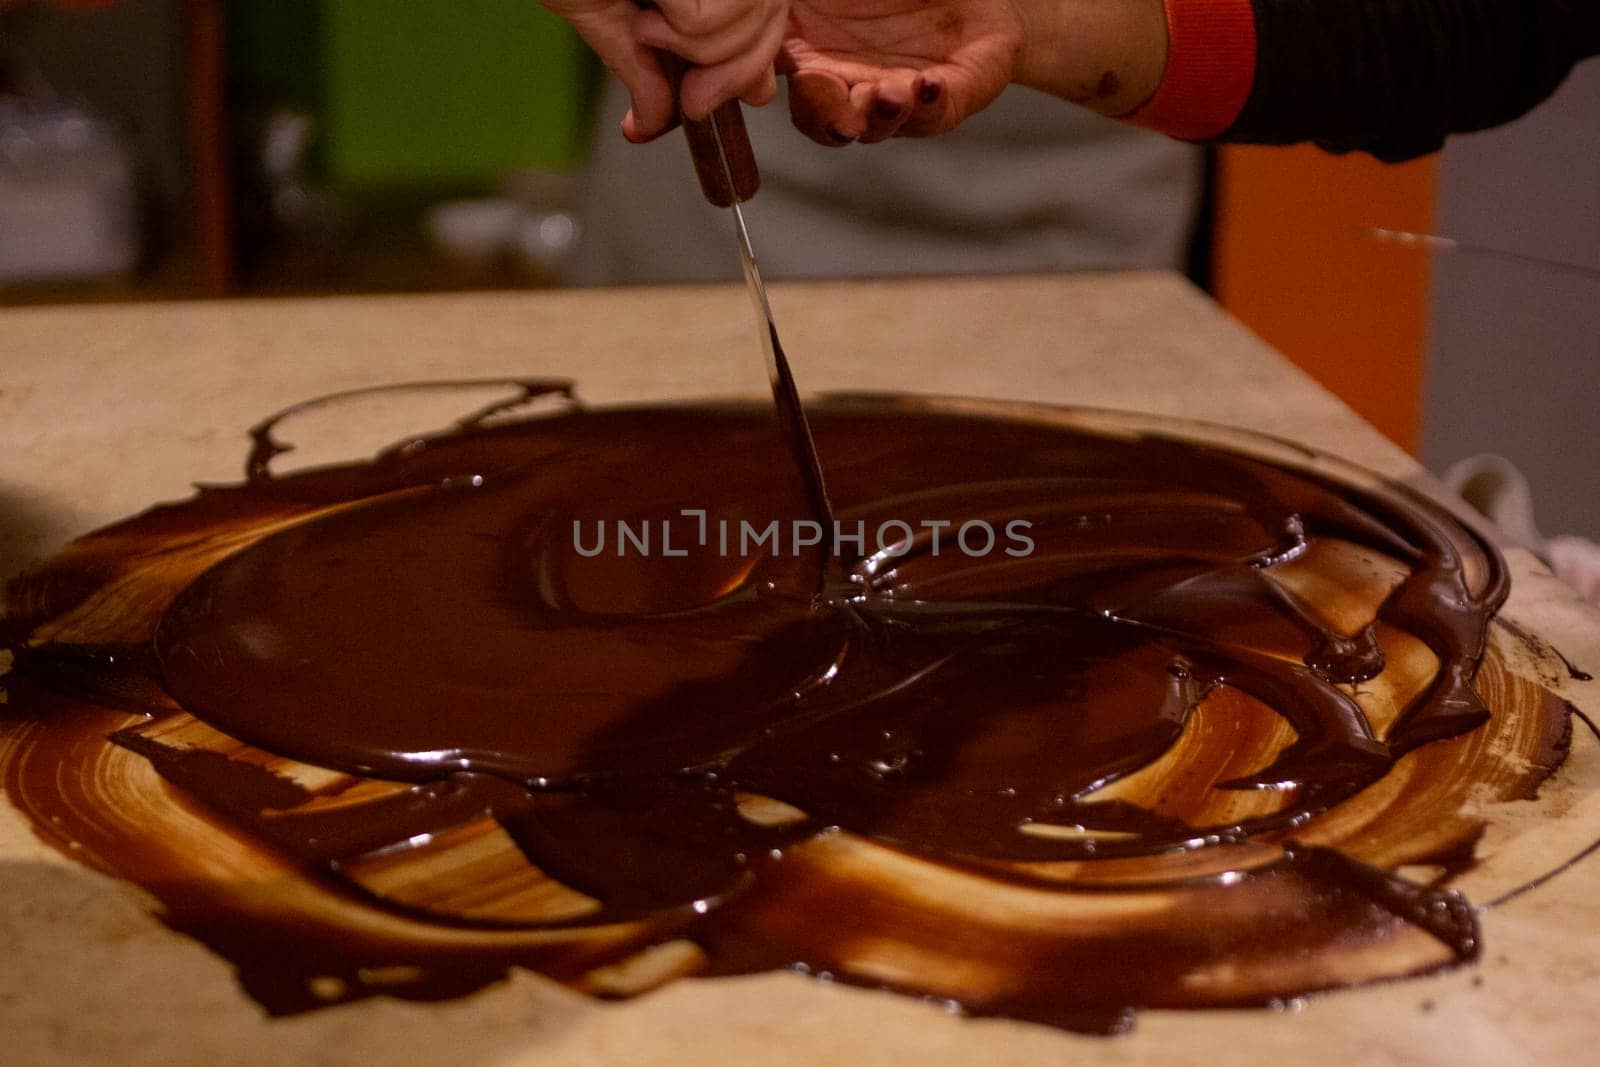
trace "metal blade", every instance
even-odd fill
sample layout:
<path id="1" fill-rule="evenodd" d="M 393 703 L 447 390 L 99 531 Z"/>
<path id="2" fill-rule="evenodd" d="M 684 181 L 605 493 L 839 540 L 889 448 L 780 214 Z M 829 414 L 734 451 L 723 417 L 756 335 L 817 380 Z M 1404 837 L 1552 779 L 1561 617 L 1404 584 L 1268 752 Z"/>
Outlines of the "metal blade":
<path id="1" fill-rule="evenodd" d="M 1401 230 L 1384 227 L 1366 227 L 1365 234 L 1376 240 L 1411 247 L 1422 247 L 1440 251 L 1460 251 L 1591 277 L 1600 277 L 1600 268 L 1583 263 L 1537 256 L 1513 250 L 1438 234 Z"/>
<path id="2" fill-rule="evenodd" d="M 770 382 L 785 436 L 795 462 L 815 519 L 822 527 L 824 546 L 831 546 L 834 532 L 832 512 L 810 427 L 803 410 L 791 370 L 781 345 L 740 204 L 735 196 L 732 209 L 742 270 L 759 322 Z M 714 120 L 711 124 L 720 161 L 730 190 L 735 186 L 720 132 Z"/>

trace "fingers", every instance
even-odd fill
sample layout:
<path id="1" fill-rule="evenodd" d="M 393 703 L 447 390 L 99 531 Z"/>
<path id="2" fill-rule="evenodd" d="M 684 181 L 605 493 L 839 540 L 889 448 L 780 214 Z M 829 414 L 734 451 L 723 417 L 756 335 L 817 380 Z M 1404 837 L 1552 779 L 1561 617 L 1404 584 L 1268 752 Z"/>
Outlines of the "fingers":
<path id="1" fill-rule="evenodd" d="M 796 128 L 813 140 L 825 146 L 838 147 L 851 143 L 853 136 L 835 124 L 841 116 L 848 118 L 852 113 L 849 97 L 850 89 L 842 77 L 823 71 L 797 71 L 789 75 L 789 98 L 791 119 Z"/>
<path id="2" fill-rule="evenodd" d="M 858 55 L 819 53 L 802 40 L 786 42 L 788 0 L 655 0 L 656 6 L 632 12 L 630 72 L 618 70 L 634 95 L 634 107 L 623 123 L 624 135 L 635 142 L 651 139 L 670 129 L 680 108 L 684 117 L 699 120 L 727 101 L 740 99 L 757 107 L 770 101 L 776 93 L 775 73 L 786 73 L 791 79 L 791 115 L 797 128 L 819 143 L 836 147 L 855 142 L 874 143 L 896 136 L 926 136 L 946 132 L 992 100 L 1006 80 L 984 77 L 986 65 L 961 60 L 918 67 L 885 67 Z M 675 104 L 656 52 L 677 54 L 690 64 L 677 88 Z"/>
<path id="3" fill-rule="evenodd" d="M 630 92 L 632 106 L 621 124 L 623 136 L 632 143 L 641 144 L 653 140 L 677 125 L 677 107 L 672 86 L 663 69 L 659 57 L 654 50 L 642 45 L 634 44 L 627 64 L 607 64 L 618 76 Z"/>
<path id="4" fill-rule="evenodd" d="M 544 0 L 545 6 L 569 21 L 578 34 L 592 47 L 602 62 L 630 90 L 632 108 L 621 124 L 625 139 L 638 143 L 657 138 L 676 123 L 677 110 L 672 86 L 665 73 L 658 52 L 634 39 L 632 28 L 637 9 L 631 0 L 598 0 L 579 2 L 568 0 Z"/>
<path id="5" fill-rule="evenodd" d="M 875 143 L 893 136 L 926 136 L 949 131 L 965 117 L 953 95 L 947 90 L 943 74 L 937 67 L 921 72 L 903 68 L 873 71 L 876 76 L 855 80 L 831 71 L 801 67 L 789 75 L 791 119 L 799 130 L 822 145 L 839 146 L 854 142 Z M 782 60 L 792 70 L 795 66 L 792 61 Z"/>
<path id="6" fill-rule="evenodd" d="M 777 82 L 775 69 L 769 66 L 756 86 L 743 92 L 740 97 L 742 102 L 753 107 L 763 107 L 772 101 L 777 95 Z"/>
<path id="7" fill-rule="evenodd" d="M 680 123 L 675 112 L 667 123 L 657 126 L 648 125 L 637 118 L 634 108 L 630 108 L 620 123 L 620 130 L 625 139 L 635 144 L 647 144 L 676 128 Z"/>
<path id="8" fill-rule="evenodd" d="M 667 22 L 687 39 L 708 41 L 753 18 L 761 22 L 784 21 L 788 10 L 788 0 L 650 0 L 650 4 L 664 15 Z"/>
<path id="9" fill-rule="evenodd" d="M 860 108 L 865 115 L 866 127 L 858 139 L 863 144 L 876 143 L 897 135 L 914 112 L 920 80 L 919 76 L 908 70 L 894 70 L 875 83 L 867 86 L 866 92 L 861 92 L 862 84 L 851 89 L 851 106 Z"/>
<path id="10" fill-rule="evenodd" d="M 678 125 L 680 100 L 685 115 L 701 119 L 721 103 L 738 97 L 757 107 L 771 101 L 777 92 L 773 63 L 783 35 L 789 0 L 654 0 L 655 7 L 643 12 L 633 0 L 543 0 L 545 6 L 568 20 L 630 92 L 632 106 L 620 125 L 624 138 L 637 144 L 652 140 Z M 668 50 L 699 66 L 685 76 L 680 92 L 665 73 L 660 52 Z"/>
<path id="11" fill-rule="evenodd" d="M 770 101 L 775 92 L 773 64 L 781 43 L 785 28 L 783 22 L 774 22 L 762 28 L 761 34 L 749 49 L 726 61 L 693 68 L 684 76 L 680 88 L 679 100 L 685 115 L 694 119 L 702 118 L 726 101 L 763 90 L 769 81 L 773 81 L 773 93 L 765 98 Z"/>
<path id="12" fill-rule="evenodd" d="M 730 22 L 705 28 L 704 19 L 694 14 L 678 17 L 658 7 L 645 8 L 636 15 L 633 28 L 636 39 L 652 47 L 672 52 L 698 66 L 709 66 L 729 60 L 754 48 L 773 21 L 764 4 L 753 4 L 735 12 Z"/>
<path id="13" fill-rule="evenodd" d="M 954 93 L 948 89 L 946 75 L 936 66 L 921 73 L 914 86 L 915 103 L 910 114 L 898 132 L 900 136 L 920 137 L 938 135 L 952 129 L 977 108 L 963 109 Z"/>

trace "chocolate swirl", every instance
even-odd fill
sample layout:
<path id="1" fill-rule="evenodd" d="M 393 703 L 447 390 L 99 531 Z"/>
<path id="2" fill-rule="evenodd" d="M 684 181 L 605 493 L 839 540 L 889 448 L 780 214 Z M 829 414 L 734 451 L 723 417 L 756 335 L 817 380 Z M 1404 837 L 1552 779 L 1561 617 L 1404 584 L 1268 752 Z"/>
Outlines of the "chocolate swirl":
<path id="1" fill-rule="evenodd" d="M 1435 886 L 1408 884 L 1319 840 L 1324 813 L 1355 810 L 1404 763 L 1438 759 L 1490 719 L 1473 683 L 1507 579 L 1497 553 L 1420 496 L 1109 421 L 1091 432 L 1027 408 L 1005 417 L 906 400 L 851 398 L 818 406 L 812 424 L 845 542 L 815 595 L 815 545 L 788 550 L 804 504 L 774 472 L 785 462 L 767 410 L 737 404 L 583 410 L 493 425 L 477 420 L 362 463 L 273 478 L 271 426 L 259 431 L 249 479 L 96 534 L 18 588 L 21 674 L 91 695 L 99 709 L 40 718 L 48 732 L 92 720 L 250 849 L 265 850 L 340 905 L 196 904 L 198 879 L 163 876 L 172 921 L 234 958 L 250 991 L 280 1012 L 369 992 L 448 996 L 522 963 L 595 993 L 628 994 L 681 973 L 730 974 L 785 967 L 952 1000 L 966 1008 L 1093 1029 L 1115 1028 L 1133 1007 L 1255 1003 L 1365 977 L 1414 972 L 1477 953 L 1472 910 L 1444 885 L 1478 826 L 1450 810 L 1414 842 L 1384 841 L 1385 859 L 1444 864 Z M 1554 711 L 1536 723 L 1505 724 L 1530 761 L 1492 790 L 1524 795 L 1557 761 L 1566 721 Z M 289 960 L 269 946 L 296 907 L 319 921 Z M 1391 824 L 1412 825 L 1404 792 L 1382 802 Z M 781 538 L 751 551 L 738 533 L 774 525 Z M 109 851 L 118 870 L 143 846 L 127 839 Z"/>

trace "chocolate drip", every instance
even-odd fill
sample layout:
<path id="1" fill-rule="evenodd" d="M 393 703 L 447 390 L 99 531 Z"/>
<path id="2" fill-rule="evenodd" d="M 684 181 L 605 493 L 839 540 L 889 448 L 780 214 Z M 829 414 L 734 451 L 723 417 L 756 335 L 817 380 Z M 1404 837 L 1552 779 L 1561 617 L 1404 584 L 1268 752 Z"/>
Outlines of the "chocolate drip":
<path id="1" fill-rule="evenodd" d="M 1592 681 L 1595 677 L 1590 673 L 1581 669 L 1557 649 L 1550 649 L 1561 661 L 1570 679 L 1576 681 Z"/>
<path id="2" fill-rule="evenodd" d="M 1450 949 L 1460 960 L 1475 960 L 1481 952 L 1481 936 L 1475 910 L 1460 893 L 1418 885 L 1351 859 L 1336 850 L 1291 843 L 1286 850 L 1289 860 L 1304 876 L 1363 896 L 1390 914 L 1424 929 Z"/>
<path id="3" fill-rule="evenodd" d="M 1115 1030 L 1136 1006 L 1265 1002 L 1249 989 L 1208 993 L 1184 977 L 1212 965 L 1284 951 L 1310 955 L 1345 929 L 1417 924 L 1464 960 L 1479 944 L 1471 912 L 1453 893 L 1414 886 L 1326 849 L 1287 843 L 1312 818 L 1379 781 L 1405 752 L 1480 726 L 1489 715 L 1471 686 L 1506 580 L 1499 558 L 1434 506 L 1397 488 L 1359 489 L 1224 450 L 1153 436 L 1127 438 L 859 400 L 820 406 L 811 419 L 839 526 L 869 539 L 840 549 L 822 592 L 810 595 L 816 548 L 745 547 L 725 530 L 788 528 L 811 512 L 769 474 L 786 460 L 763 409 L 732 405 L 568 411 L 538 420 L 493 424 L 503 404 L 364 463 L 273 478 L 273 422 L 256 428 L 248 482 L 133 521 L 164 536 L 227 522 L 305 517 L 235 552 L 176 589 L 128 676 L 161 683 L 152 718 L 111 734 L 179 791 L 364 905 L 457 929 L 627 930 L 621 941 L 402 953 L 368 931 L 328 934 L 309 963 L 264 950 L 275 919 L 168 901 L 175 923 L 230 955 L 255 995 L 278 1012 L 314 1006 L 307 975 L 338 978 L 343 997 L 374 989 L 357 972 L 405 958 L 417 975 L 377 991 L 451 996 L 520 963 L 588 988 L 593 967 L 654 944 L 692 942 L 704 974 L 792 967 L 959 1001 L 969 1011 Z M 1246 889 L 1272 905 L 1245 941 L 1152 916 L 1063 936 L 1005 927 L 980 917 L 938 930 L 885 887 L 839 874 L 860 848 L 1018 894 L 1097 896 L 1111 890 L 1051 887 L 1029 864 L 1166 861 L 1184 852 L 1251 844 L 1282 848 L 1278 861 L 1184 884 L 1202 910 Z M 1225 690 L 1270 709 L 1292 728 L 1293 741 L 1220 788 L 1275 791 L 1281 805 L 1216 823 L 1098 794 L 1171 753 L 1202 706 Z M 527 867 L 574 897 L 547 916 L 492 914 L 421 898 L 400 899 L 364 872 L 468 834 L 505 836 Z M 1344 629 L 1282 576 L 1309 552 L 1335 542 L 1393 562 L 1404 572 L 1373 618 Z M 1352 691 L 1384 672 L 1383 627 L 1413 635 L 1439 660 L 1438 672 L 1386 731 L 1375 730 Z M 266 762 L 167 742 L 154 732 L 180 708 L 245 750 L 386 786 L 364 802 L 338 803 Z M 1016 981 L 968 982 L 860 962 L 863 947 L 900 942 L 971 960 L 1007 960 Z M 1003 532 L 1020 519 L 1032 550 L 1001 540 L 976 553 L 956 533 L 968 523 Z M 21 669 L 43 679 L 61 670 L 65 646 L 34 642 L 21 648 Z M 571 393 L 561 384 L 527 383 L 509 406 Z M 873 545 L 872 532 L 895 520 L 908 536 Z"/>

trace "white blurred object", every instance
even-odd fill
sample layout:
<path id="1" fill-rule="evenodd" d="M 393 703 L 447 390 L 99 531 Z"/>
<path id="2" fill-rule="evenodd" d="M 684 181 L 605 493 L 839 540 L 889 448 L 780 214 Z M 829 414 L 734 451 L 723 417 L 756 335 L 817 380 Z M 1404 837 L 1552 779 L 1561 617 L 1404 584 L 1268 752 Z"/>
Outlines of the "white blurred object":
<path id="1" fill-rule="evenodd" d="M 139 257 L 134 168 L 126 148 L 114 127 L 69 104 L 0 99 L 0 284 L 8 283 L 111 278 L 131 271 Z"/>
<path id="2" fill-rule="evenodd" d="M 482 269 L 509 262 L 535 274 L 552 276 L 576 243 L 577 224 L 567 211 L 530 208 L 512 198 L 487 198 L 451 201 L 437 205 L 427 212 L 423 226 L 432 245 L 453 262 Z"/>
<path id="3" fill-rule="evenodd" d="M 573 215 L 563 211 L 525 211 L 520 218 L 513 237 L 512 251 L 520 266 L 527 270 L 556 276 L 576 246 L 578 235 L 578 225 Z"/>
<path id="4" fill-rule="evenodd" d="M 1539 533 L 1535 521 L 1531 487 L 1526 478 L 1509 460 L 1497 455 L 1486 454 L 1468 458 L 1451 466 L 1443 475 L 1443 481 L 1477 511 L 1492 521 L 1515 542 L 1546 559 L 1555 575 L 1586 599 L 1600 604 L 1600 544 L 1574 535 L 1560 535 L 1547 540 Z"/>
<path id="5" fill-rule="evenodd" d="M 499 262 L 508 250 L 522 212 L 521 206 L 510 200 L 499 198 L 452 200 L 427 210 L 423 223 L 424 230 L 431 243 L 445 256 L 455 262 L 478 267 L 487 267 Z"/>

